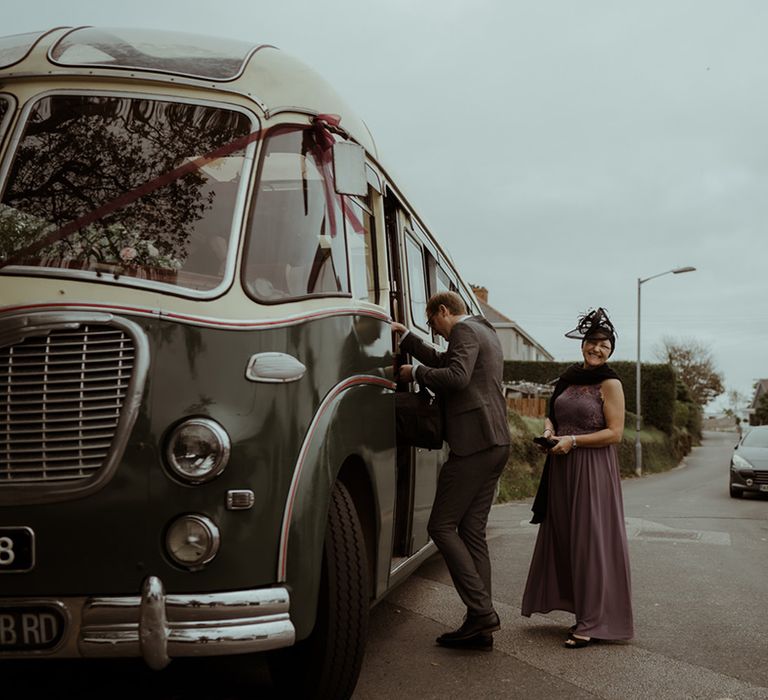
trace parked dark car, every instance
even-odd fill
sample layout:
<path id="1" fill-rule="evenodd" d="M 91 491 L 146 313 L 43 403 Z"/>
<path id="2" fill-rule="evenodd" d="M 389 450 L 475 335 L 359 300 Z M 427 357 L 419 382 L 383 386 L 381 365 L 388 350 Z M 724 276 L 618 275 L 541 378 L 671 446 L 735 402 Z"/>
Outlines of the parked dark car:
<path id="1" fill-rule="evenodd" d="M 752 428 L 744 434 L 734 449 L 730 464 L 729 488 L 731 497 L 740 498 L 745 492 L 768 493 L 768 426 L 758 426 Z"/>

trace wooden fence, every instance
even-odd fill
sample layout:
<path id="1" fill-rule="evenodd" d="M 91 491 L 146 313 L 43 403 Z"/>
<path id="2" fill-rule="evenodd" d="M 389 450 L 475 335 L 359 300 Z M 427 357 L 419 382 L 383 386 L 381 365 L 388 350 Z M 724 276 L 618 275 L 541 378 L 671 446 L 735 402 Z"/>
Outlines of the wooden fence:
<path id="1" fill-rule="evenodd" d="M 547 400 L 544 398 L 515 398 L 507 397 L 507 404 L 509 409 L 523 416 L 542 418 L 546 415 Z"/>

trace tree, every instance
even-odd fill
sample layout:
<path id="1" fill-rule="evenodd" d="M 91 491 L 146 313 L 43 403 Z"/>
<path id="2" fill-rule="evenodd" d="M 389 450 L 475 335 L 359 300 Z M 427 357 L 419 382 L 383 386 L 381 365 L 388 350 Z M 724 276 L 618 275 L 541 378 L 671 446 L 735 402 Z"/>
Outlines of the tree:
<path id="1" fill-rule="evenodd" d="M 744 395 L 736 389 L 730 389 L 727 393 L 728 406 L 723 411 L 725 415 L 733 419 L 738 432 L 741 433 L 741 413 L 746 400 Z"/>
<path id="2" fill-rule="evenodd" d="M 711 351 L 702 343 L 693 339 L 676 340 L 665 336 L 662 342 L 662 346 L 656 353 L 659 359 L 672 365 L 680 379 L 687 388 L 694 403 L 702 407 L 724 392 L 723 375 L 716 370 Z"/>
<path id="3" fill-rule="evenodd" d="M 730 410 L 733 415 L 738 415 L 747 403 L 747 397 L 741 392 L 736 389 L 730 389 L 727 393 L 728 404 Z"/>

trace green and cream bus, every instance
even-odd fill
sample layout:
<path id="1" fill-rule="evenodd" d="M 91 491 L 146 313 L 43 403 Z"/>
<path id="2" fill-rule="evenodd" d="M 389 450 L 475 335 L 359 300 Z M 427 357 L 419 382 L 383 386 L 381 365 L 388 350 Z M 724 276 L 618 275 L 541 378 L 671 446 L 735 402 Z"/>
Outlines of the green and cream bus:
<path id="1" fill-rule="evenodd" d="M 474 295 L 382 164 L 369 130 L 313 70 L 271 46 L 159 31 L 65 27 L 0 38 L 0 659 L 140 657 L 159 670 L 174 657 L 266 653 L 277 685 L 304 697 L 348 698 L 362 661 L 369 609 L 434 551 L 426 530 L 437 476 L 447 452 L 397 445 L 394 415 L 394 365 L 399 361 L 388 324 L 394 318 L 437 346 L 425 322 L 426 299 L 434 292 L 453 289 L 479 314 Z"/>

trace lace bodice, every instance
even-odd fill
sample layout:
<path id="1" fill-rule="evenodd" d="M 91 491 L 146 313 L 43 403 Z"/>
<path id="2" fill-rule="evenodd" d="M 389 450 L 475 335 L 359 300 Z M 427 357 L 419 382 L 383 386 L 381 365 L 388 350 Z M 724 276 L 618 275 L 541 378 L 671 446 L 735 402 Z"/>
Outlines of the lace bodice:
<path id="1" fill-rule="evenodd" d="M 569 385 L 555 401 L 555 414 L 557 422 L 557 435 L 577 435 L 595 432 L 606 427 L 606 423 L 603 411 L 603 403 L 600 384 L 593 385 Z"/>

